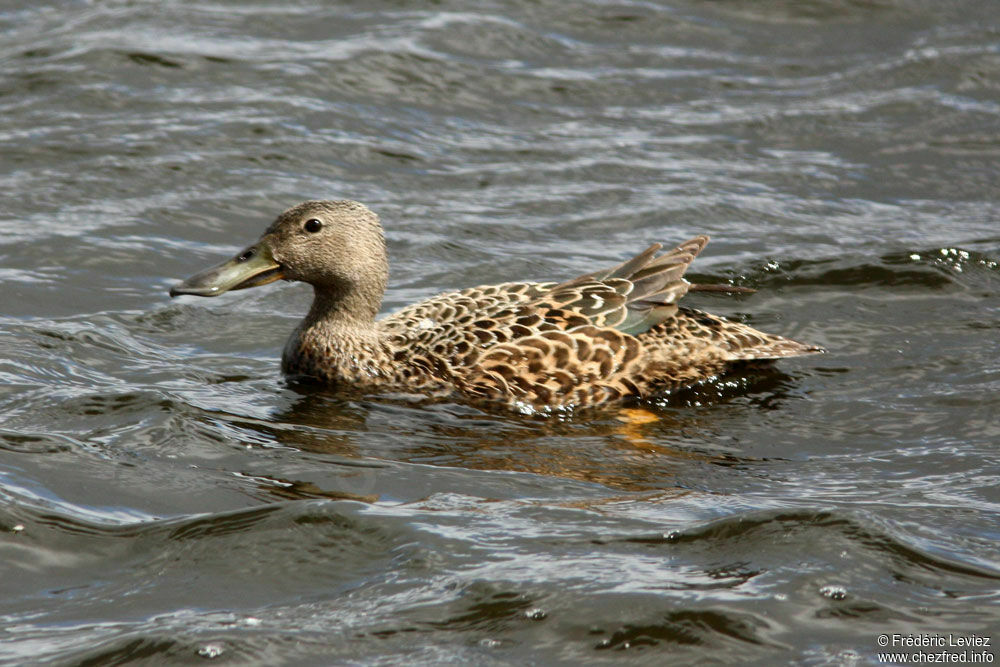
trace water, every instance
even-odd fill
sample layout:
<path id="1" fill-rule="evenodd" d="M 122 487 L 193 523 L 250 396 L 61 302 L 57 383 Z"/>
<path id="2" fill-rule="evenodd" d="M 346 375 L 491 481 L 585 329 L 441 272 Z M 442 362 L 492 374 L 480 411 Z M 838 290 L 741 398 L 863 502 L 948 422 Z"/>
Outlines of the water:
<path id="1" fill-rule="evenodd" d="M 993 0 L 629 2 L 353 3 L 247 3 L 8 2 L 0 10 L 0 299 L 0 658 L 4 663 L 143 664 L 213 660 L 228 664 L 545 664 L 618 663 L 878 664 L 878 635 L 978 636 L 1000 641 L 1000 458 L 1000 162 L 1000 25 Z M 388 397 L 352 398 L 283 383 L 278 366 L 281 345 L 308 304 L 308 289 L 284 283 L 210 300 L 168 300 L 167 287 L 252 241 L 279 211 L 306 198 L 355 198 L 382 214 L 393 267 L 386 311 L 447 289 L 520 278 L 559 280 L 621 260 L 649 244 L 708 232 L 714 240 L 692 270 L 699 282 L 733 280 L 760 290 L 749 297 L 690 296 L 691 304 L 830 350 L 650 403 L 654 420 L 628 420 L 613 412 L 544 420 Z"/>

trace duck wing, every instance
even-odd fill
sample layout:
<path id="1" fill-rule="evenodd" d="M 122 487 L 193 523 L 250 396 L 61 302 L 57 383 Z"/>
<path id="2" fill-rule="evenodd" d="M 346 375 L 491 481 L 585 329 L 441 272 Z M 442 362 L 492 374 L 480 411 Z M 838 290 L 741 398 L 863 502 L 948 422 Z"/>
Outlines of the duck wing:
<path id="1" fill-rule="evenodd" d="M 708 236 L 700 235 L 682 243 L 665 253 L 657 255 L 664 246 L 656 242 L 634 257 L 609 269 L 593 272 L 553 286 L 536 304 L 539 308 L 559 309 L 580 315 L 596 326 L 612 328 L 635 337 L 676 314 L 679 300 L 694 286 L 683 277 L 691 263 L 709 242 Z M 742 288 L 724 286 L 711 286 L 721 291 L 738 291 Z"/>

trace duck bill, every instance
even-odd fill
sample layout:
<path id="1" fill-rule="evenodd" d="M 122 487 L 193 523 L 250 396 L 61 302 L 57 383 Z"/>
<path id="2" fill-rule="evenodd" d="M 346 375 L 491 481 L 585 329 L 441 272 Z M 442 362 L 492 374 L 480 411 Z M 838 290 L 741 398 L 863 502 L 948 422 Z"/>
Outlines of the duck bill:
<path id="1" fill-rule="evenodd" d="M 261 286 L 283 278 L 282 266 L 274 260 L 270 248 L 262 242 L 246 249 L 232 259 L 194 275 L 170 288 L 170 296 L 191 295 L 208 297 L 216 296 L 229 291 Z"/>

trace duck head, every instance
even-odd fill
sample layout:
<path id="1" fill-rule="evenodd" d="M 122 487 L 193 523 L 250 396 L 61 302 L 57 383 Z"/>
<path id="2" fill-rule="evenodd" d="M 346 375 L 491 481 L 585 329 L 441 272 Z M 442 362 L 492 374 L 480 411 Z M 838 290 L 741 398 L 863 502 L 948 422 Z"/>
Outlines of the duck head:
<path id="1" fill-rule="evenodd" d="M 216 296 L 229 291 L 261 286 L 280 279 L 306 282 L 313 286 L 317 296 L 333 303 L 349 300 L 353 307 L 377 312 L 388 279 L 388 265 L 383 232 L 378 216 L 364 205 L 353 201 L 308 201 L 284 211 L 255 243 L 228 260 L 188 278 L 170 289 L 170 295 Z"/>

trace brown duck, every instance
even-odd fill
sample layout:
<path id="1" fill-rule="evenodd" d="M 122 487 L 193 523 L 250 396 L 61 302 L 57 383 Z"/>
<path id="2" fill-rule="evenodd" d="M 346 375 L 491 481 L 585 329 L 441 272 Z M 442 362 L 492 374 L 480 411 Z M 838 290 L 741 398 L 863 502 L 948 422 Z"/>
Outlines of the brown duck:
<path id="1" fill-rule="evenodd" d="M 677 304 L 689 290 L 750 291 L 744 288 L 690 284 L 683 274 L 710 239 L 699 235 L 664 253 L 658 243 L 620 265 L 563 282 L 509 282 L 442 294 L 376 320 L 388 278 L 388 263 L 382 227 L 377 215 L 360 203 L 349 201 L 308 201 L 283 212 L 256 243 L 226 262 L 196 275 L 170 289 L 170 295 L 215 296 L 231 290 L 255 287 L 281 279 L 310 283 L 315 291 L 312 306 L 285 346 L 281 365 L 285 374 L 311 377 L 331 385 L 345 385 L 368 391 L 401 391 L 499 402 L 525 411 L 591 406 L 628 397 L 645 397 L 716 376 L 735 363 L 814 354 L 823 350 Z"/>

